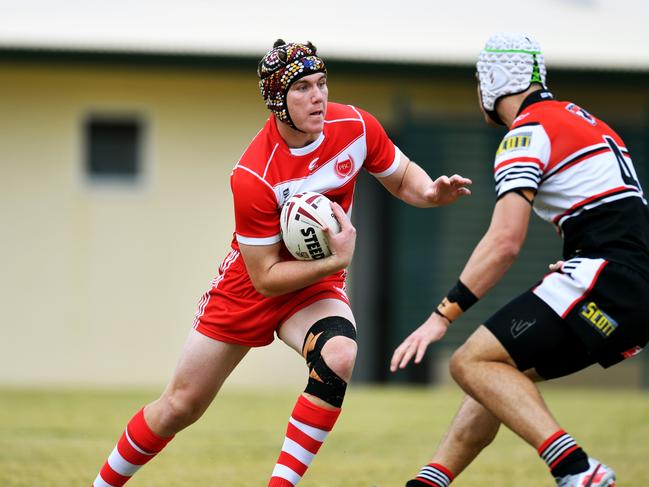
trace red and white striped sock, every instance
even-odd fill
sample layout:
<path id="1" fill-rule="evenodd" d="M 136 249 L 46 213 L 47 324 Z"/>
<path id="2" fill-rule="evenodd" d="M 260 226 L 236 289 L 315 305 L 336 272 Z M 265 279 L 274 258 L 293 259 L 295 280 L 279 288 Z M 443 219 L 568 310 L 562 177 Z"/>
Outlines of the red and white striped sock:
<path id="1" fill-rule="evenodd" d="M 328 434 L 332 429 L 340 413 L 340 409 L 335 410 L 325 409 L 314 404 L 301 395 L 298 399 L 290 418 L 285 439 L 282 450 L 267 487 L 293 487 L 300 481 Z"/>
<path id="2" fill-rule="evenodd" d="M 162 450 L 173 437 L 163 438 L 154 433 L 146 423 L 142 409 L 130 420 L 124 432 L 93 483 L 92 487 L 121 487 L 146 463 Z"/>

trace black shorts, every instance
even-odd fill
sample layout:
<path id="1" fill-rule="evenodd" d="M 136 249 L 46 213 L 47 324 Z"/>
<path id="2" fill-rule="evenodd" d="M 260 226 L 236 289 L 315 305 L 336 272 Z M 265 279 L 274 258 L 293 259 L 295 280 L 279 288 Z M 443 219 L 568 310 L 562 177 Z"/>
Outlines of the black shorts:
<path id="1" fill-rule="evenodd" d="M 549 274 L 538 285 L 517 297 L 498 311 L 486 321 L 485 326 L 498 338 L 520 370 L 534 369 L 545 379 L 560 377 L 579 371 L 595 363 L 608 367 L 638 353 L 649 342 L 649 283 L 638 273 L 627 266 L 601 259 L 574 258 L 564 264 L 562 271 Z"/>

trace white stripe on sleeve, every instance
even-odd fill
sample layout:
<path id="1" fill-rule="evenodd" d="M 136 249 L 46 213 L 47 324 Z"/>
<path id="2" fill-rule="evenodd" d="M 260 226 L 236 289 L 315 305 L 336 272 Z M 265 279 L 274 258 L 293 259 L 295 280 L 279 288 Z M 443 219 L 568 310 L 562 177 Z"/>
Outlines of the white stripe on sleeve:
<path id="1" fill-rule="evenodd" d="M 399 148 L 395 144 L 395 154 L 394 159 L 389 168 L 381 172 L 377 173 L 370 173 L 374 176 L 380 178 L 386 177 L 394 173 L 398 169 L 401 158 L 401 152 Z"/>

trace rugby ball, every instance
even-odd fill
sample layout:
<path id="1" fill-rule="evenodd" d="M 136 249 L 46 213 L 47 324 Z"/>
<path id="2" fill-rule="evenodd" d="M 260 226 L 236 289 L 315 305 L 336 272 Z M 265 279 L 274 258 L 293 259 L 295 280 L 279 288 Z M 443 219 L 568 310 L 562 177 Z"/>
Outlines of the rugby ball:
<path id="1" fill-rule="evenodd" d="M 284 244 L 292 255 L 299 260 L 314 260 L 324 258 L 332 254 L 331 253 L 326 236 L 321 228 L 326 227 L 330 229 L 332 233 L 338 233 L 341 229 L 340 225 L 334 215 L 328 198 L 320 193 L 312 192 L 304 192 L 295 195 L 288 199 L 282 208 L 280 218 L 280 223 Z"/>

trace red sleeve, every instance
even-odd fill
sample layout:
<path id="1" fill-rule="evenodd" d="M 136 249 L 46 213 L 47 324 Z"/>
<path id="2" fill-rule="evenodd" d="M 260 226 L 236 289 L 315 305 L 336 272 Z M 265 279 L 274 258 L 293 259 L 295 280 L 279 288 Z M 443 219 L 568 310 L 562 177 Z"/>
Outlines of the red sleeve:
<path id="1" fill-rule="evenodd" d="M 281 241 L 278 203 L 276 196 L 271 186 L 254 172 L 242 166 L 237 166 L 231 175 L 231 187 L 234 201 L 235 233 L 238 242 L 249 245 L 269 245 Z"/>
<path id="2" fill-rule="evenodd" d="M 358 109 L 364 121 L 367 150 L 367 156 L 364 164 L 367 170 L 375 176 L 380 177 L 384 177 L 388 176 L 398 168 L 400 157 L 400 151 L 389 138 L 384 129 L 376 118 L 368 112 Z"/>

